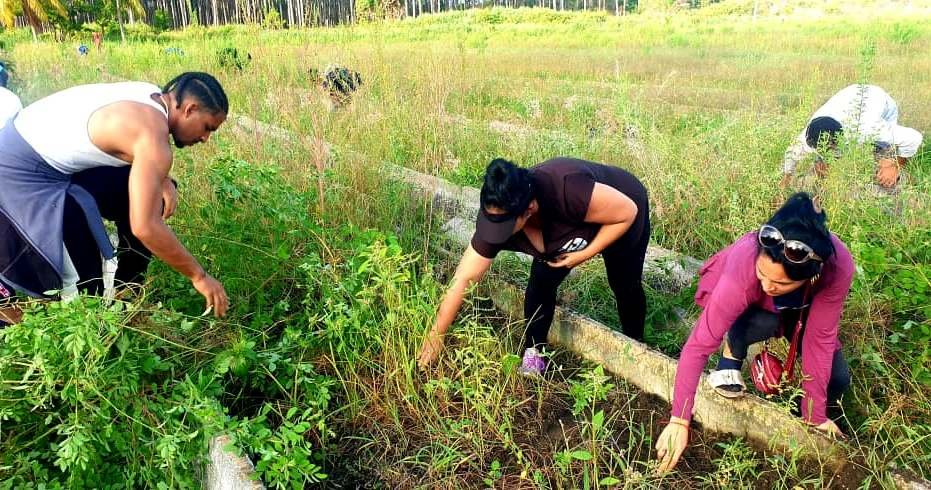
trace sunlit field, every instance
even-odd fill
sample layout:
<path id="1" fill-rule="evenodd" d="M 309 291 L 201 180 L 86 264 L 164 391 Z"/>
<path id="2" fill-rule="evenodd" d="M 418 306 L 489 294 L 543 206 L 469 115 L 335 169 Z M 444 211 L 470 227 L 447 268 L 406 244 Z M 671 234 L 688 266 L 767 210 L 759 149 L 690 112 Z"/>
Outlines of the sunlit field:
<path id="1" fill-rule="evenodd" d="M 852 149 L 836 161 L 821 184 L 800 178 L 791 189 L 780 189 L 783 152 L 823 100 L 850 83 L 865 82 L 883 86 L 899 103 L 900 123 L 931 134 L 931 14 L 883 12 L 870 18 L 828 13 L 821 17 L 732 15 L 712 7 L 693 11 L 629 15 L 493 9 L 458 12 L 382 24 L 273 32 L 250 27 L 195 28 L 158 34 L 135 30 L 128 43 L 107 42 L 103 51 L 78 56 L 75 41 L 33 41 L 27 31 L 0 34 L 16 69 L 13 87 L 27 103 L 70 85 L 127 79 L 164 83 L 185 70 L 216 74 L 230 96 L 232 116 L 208 144 L 176 152 L 173 174 L 180 183 L 181 205 L 169 223 L 189 248 L 227 287 L 233 309 L 224 321 L 201 316 L 203 300 L 184 278 L 155 261 L 146 284 L 125 292 L 112 305 L 90 297 L 68 304 L 33 304 L 22 324 L 0 330 L 0 488 L 198 487 L 209 437 L 225 431 L 257 465 L 257 474 L 269 488 L 303 488 L 319 481 L 335 487 L 412 488 L 872 488 L 892 486 L 887 471 L 895 466 L 931 478 L 931 155 L 926 146 L 907 166 L 908 180 L 896 196 L 874 193 L 870 149 Z M 670 406 L 558 348 L 553 369 L 542 381 L 520 377 L 515 369 L 522 325 L 497 312 L 477 294 L 466 308 L 435 372 L 419 373 L 415 359 L 447 279 L 451 259 L 440 251 L 442 223 L 416 193 L 384 176 L 385 163 L 402 166 L 477 187 L 489 160 L 500 155 L 526 167 L 561 154 L 622 166 L 641 178 L 650 191 L 654 243 L 701 260 L 759 225 L 797 188 L 820 195 L 832 231 L 848 244 L 858 267 L 840 329 L 854 384 L 844 400 L 850 461 L 841 469 L 753 442 L 698 429 L 676 472 L 656 476 L 653 448 Z M 695 315 L 690 290 L 676 294 L 650 289 L 646 343 L 675 357 L 689 330 L 673 312 Z M 564 286 L 568 306 L 617 328 L 616 312 L 601 264 L 593 263 Z M 363 87 L 347 107 L 332 112 L 308 72 L 340 62 L 362 73 Z M 273 124 L 302 137 L 282 139 L 236 126 L 238 115 Z M 218 52 L 230 46 L 252 57 L 242 68 L 220 66 Z M 513 278 L 526 278 L 527 266 L 507 259 L 495 271 Z"/>

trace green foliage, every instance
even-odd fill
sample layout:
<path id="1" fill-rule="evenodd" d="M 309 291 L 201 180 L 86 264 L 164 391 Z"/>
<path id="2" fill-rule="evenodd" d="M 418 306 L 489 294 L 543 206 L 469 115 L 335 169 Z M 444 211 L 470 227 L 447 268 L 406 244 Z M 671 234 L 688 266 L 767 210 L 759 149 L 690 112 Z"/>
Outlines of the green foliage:
<path id="1" fill-rule="evenodd" d="M 268 8 L 264 13 L 261 24 L 262 28 L 273 30 L 283 29 L 285 27 L 285 23 L 279 11 L 274 8 Z"/>
<path id="2" fill-rule="evenodd" d="M 401 18 L 404 8 L 398 0 L 355 0 L 356 12 L 357 19 L 361 21 L 372 21 Z"/>
<path id="3" fill-rule="evenodd" d="M 155 9 L 153 14 L 152 23 L 152 27 L 158 32 L 164 31 L 172 28 L 172 22 L 168 12 L 163 9 Z"/>
<path id="4" fill-rule="evenodd" d="M 306 484 L 317 483 L 328 478 L 322 467 L 324 457 L 308 434 L 312 432 L 325 437 L 329 437 L 325 422 L 329 399 L 329 387 L 334 383 L 328 380 L 324 383 L 307 384 L 303 402 L 310 401 L 304 409 L 292 405 L 285 414 L 275 413 L 272 404 L 265 404 L 257 416 L 243 420 L 232 427 L 233 442 L 230 449 L 235 451 L 238 446 L 249 448 L 254 457 L 256 472 L 270 488 L 303 488 Z M 270 417 L 277 421 L 271 424 Z"/>
<path id="5" fill-rule="evenodd" d="M 913 243 L 910 251 L 889 250 L 881 242 L 857 244 L 858 265 L 862 273 L 857 280 L 860 286 L 872 293 L 874 300 L 883 302 L 891 315 L 897 320 L 888 335 L 888 345 L 909 368 L 912 380 L 927 387 L 931 386 L 931 317 L 931 242 Z M 873 368 L 885 373 L 884 360 L 876 358 L 875 353 L 863 357 L 864 361 L 874 359 Z"/>
<path id="6" fill-rule="evenodd" d="M 738 439 L 732 442 L 716 444 L 719 448 L 723 449 L 723 454 L 713 461 L 716 470 L 708 475 L 699 478 L 710 487 L 717 488 L 752 489 L 757 488 L 756 483 L 760 475 L 760 462 L 749 445 L 742 440 Z"/>
<path id="7" fill-rule="evenodd" d="M 225 69 L 234 69 L 238 71 L 242 71 L 248 67 L 252 59 L 251 53 L 245 52 L 241 53 L 238 48 L 232 47 L 225 47 L 220 49 L 216 53 L 216 58 L 218 66 Z"/>
<path id="8" fill-rule="evenodd" d="M 916 25 L 909 23 L 895 23 L 887 33 L 886 37 L 892 42 L 902 46 L 906 46 L 910 44 L 921 35 L 921 32 Z"/>
<path id="9" fill-rule="evenodd" d="M 573 413 L 577 416 L 587 409 L 594 410 L 595 404 L 605 400 L 608 393 L 616 386 L 608 381 L 612 378 L 604 373 L 603 366 L 599 365 L 592 370 L 588 371 L 580 376 L 581 380 L 570 380 L 570 394 L 573 400 Z"/>
<path id="10" fill-rule="evenodd" d="M 184 370 L 185 355 L 175 355 L 171 343 L 134 319 L 140 314 L 133 305 L 118 302 L 108 306 L 97 299 L 83 298 L 67 304 L 52 304 L 31 310 L 22 323 L 0 330 L 0 415 L 4 436 L 0 444 L 0 488 L 44 487 L 95 488 L 105 487 L 120 488 L 169 486 L 190 488 L 200 486 L 194 478 L 196 467 L 203 462 L 207 439 L 221 427 L 226 413 L 215 398 L 222 390 L 212 376 Z"/>
<path id="11" fill-rule="evenodd" d="M 383 343 L 383 334 L 378 327 L 389 306 L 405 303 L 405 299 L 400 296 L 398 287 L 410 283 L 412 276 L 409 268 L 413 259 L 402 252 L 396 240 L 391 238 L 384 239 L 374 234 L 365 234 L 356 239 L 358 243 L 373 242 L 352 255 L 349 261 L 336 269 L 326 264 L 318 257 L 312 256 L 299 267 L 305 275 L 307 294 L 304 304 L 311 329 L 316 331 L 336 358 L 351 363 L 377 354 Z"/>

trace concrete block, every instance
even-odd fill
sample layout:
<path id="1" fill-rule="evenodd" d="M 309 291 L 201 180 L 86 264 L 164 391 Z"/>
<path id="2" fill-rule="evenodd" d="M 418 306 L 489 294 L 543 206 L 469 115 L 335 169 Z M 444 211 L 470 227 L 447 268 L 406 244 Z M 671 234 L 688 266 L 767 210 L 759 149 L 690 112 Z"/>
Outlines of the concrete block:
<path id="1" fill-rule="evenodd" d="M 919 478 L 913 475 L 908 472 L 896 469 L 891 469 L 889 472 L 892 480 L 898 490 L 931 490 L 931 482 Z"/>
<path id="2" fill-rule="evenodd" d="M 332 145 L 323 140 L 297 134 L 291 131 L 287 130 L 275 125 L 270 124 L 239 114 L 233 114 L 229 119 L 235 132 L 242 134 L 254 135 L 271 138 L 282 141 L 297 143 L 303 143 L 311 145 L 317 153 L 322 154 L 327 160 L 332 154 Z"/>
<path id="3" fill-rule="evenodd" d="M 230 437 L 223 435 L 213 437 L 209 445 L 209 462 L 206 469 L 204 487 L 208 490 L 261 490 L 265 488 L 255 475 L 253 463 L 246 456 L 238 456 L 225 448 L 230 444 Z"/>
<path id="4" fill-rule="evenodd" d="M 459 216 L 466 220 L 470 219 L 474 221 L 479 209 L 479 189 L 466 186 L 458 186 L 440 178 L 395 165 L 385 164 L 386 175 L 390 178 L 410 184 L 417 191 L 426 198 L 432 200 L 434 208 L 445 218 Z"/>

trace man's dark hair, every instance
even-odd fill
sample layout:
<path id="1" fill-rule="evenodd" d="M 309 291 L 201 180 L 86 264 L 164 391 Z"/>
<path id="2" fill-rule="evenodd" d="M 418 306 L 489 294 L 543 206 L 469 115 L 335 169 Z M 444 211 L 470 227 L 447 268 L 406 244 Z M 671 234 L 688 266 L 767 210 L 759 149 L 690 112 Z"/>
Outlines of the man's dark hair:
<path id="1" fill-rule="evenodd" d="M 825 262 L 835 253 L 831 235 L 826 225 L 827 217 L 825 211 L 816 209 L 815 204 L 808 193 L 800 192 L 790 197 L 782 207 L 765 223 L 774 227 L 780 231 L 785 240 L 796 240 L 806 244 Z M 760 246 L 761 251 L 774 261 L 783 265 L 787 276 L 793 280 L 803 280 L 812 278 L 820 273 L 823 263 L 813 259 L 799 265 L 787 260 L 781 248 L 764 247 Z"/>
<path id="2" fill-rule="evenodd" d="M 519 167 L 507 160 L 500 158 L 496 158 L 490 162 L 486 170 L 480 196 L 482 207 L 493 206 L 505 210 L 508 214 L 515 215 L 525 211 L 533 197 L 533 187 L 530 173 L 527 169 Z"/>
<path id="3" fill-rule="evenodd" d="M 177 102 L 177 109 L 189 96 L 197 99 L 205 110 L 215 114 L 218 113 L 229 114 L 229 105 L 226 93 L 217 79 L 209 74 L 201 72 L 185 72 L 167 83 L 163 89 L 163 94 L 173 93 Z"/>
<path id="4" fill-rule="evenodd" d="M 807 145 L 814 149 L 819 149 L 819 144 L 825 144 L 831 147 L 836 147 L 838 137 L 842 131 L 842 124 L 835 119 L 830 117 L 816 117 L 807 126 L 805 135 Z"/>

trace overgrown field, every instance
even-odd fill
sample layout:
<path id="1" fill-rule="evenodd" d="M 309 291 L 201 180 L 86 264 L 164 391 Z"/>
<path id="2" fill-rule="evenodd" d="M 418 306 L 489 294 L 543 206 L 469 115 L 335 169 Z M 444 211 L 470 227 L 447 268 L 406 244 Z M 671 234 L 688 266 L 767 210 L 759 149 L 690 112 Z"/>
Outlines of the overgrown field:
<path id="1" fill-rule="evenodd" d="M 436 249 L 440 226 L 425 203 L 380 172 L 386 162 L 476 186 L 489 159 L 501 155 L 527 166 L 560 154 L 616 164 L 642 177 L 651 193 L 655 243 L 703 259 L 764 220 L 790 191 L 778 188 L 783 152 L 815 108 L 833 92 L 858 80 L 879 84 L 898 100 L 903 124 L 931 134 L 931 16 L 884 13 L 863 21 L 832 15 L 810 19 L 712 15 L 706 12 L 614 17 L 533 10 L 480 10 L 381 25 L 304 31 L 269 31 L 230 27 L 151 35 L 79 58 L 74 42 L 31 42 L 28 32 L 0 34 L 17 71 L 14 88 L 28 102 L 73 84 L 129 78 L 163 83 L 184 70 L 216 73 L 230 95 L 232 111 L 309 137 L 287 141 L 225 125 L 209 144 L 176 153 L 174 175 L 180 182 L 181 205 L 171 227 L 230 293 L 232 313 L 222 322 L 199 316 L 203 302 L 186 280 L 156 262 L 146 284 L 109 306 L 89 297 L 68 305 L 34 304 L 23 324 L 0 330 L 0 488 L 197 487 L 208 437 L 227 431 L 255 462 L 267 486 L 294 489 L 322 481 L 334 486 L 554 488 L 634 487 L 795 488 L 887 486 L 890 464 L 931 479 L 931 153 L 926 150 L 908 165 L 908 185 L 897 195 L 878 197 L 869 190 L 872 168 L 867 150 L 852 151 L 834 163 L 821 193 L 831 229 L 849 245 L 859 268 L 840 329 L 855 384 L 845 400 L 853 461 L 841 469 L 766 450 L 739 439 L 699 432 L 676 473 L 654 476 L 652 444 L 669 407 L 566 353 L 556 353 L 557 369 L 540 382 L 515 375 L 520 324 L 509 322 L 478 297 L 466 309 L 436 371 L 424 376 L 415 368 L 416 352 L 433 316 L 450 260 Z M 675 356 L 687 333 L 671 311 L 692 308 L 688 291 L 674 297 L 651 290 L 647 342 Z M 330 113 L 306 73 L 336 61 L 361 71 L 364 87 L 349 108 Z M 615 326 L 613 300 L 597 262 L 566 287 L 570 305 Z M 217 52 L 229 46 L 252 54 L 243 70 L 219 66 Z M 515 260 L 495 266 L 515 278 L 527 274 Z M 313 138 L 334 145 L 328 161 Z"/>

